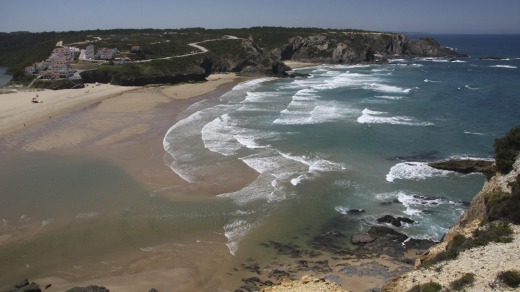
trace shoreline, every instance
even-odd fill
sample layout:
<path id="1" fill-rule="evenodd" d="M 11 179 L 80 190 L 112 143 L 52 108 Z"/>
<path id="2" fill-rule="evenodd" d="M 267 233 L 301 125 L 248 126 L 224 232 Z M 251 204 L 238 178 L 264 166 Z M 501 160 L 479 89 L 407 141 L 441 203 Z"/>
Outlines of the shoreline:
<path id="1" fill-rule="evenodd" d="M 65 109 L 52 118 L 34 126 L 0 137 L 0 153 L 6 150 L 21 153 L 47 153 L 67 157 L 98 158 L 120 169 L 146 190 L 144 201 L 160 197 L 165 202 L 202 206 L 213 199 L 215 195 L 240 189 L 250 183 L 258 174 L 246 165 L 237 165 L 227 173 L 219 176 L 217 180 L 196 184 L 189 184 L 164 165 L 162 140 L 167 130 L 180 119 L 179 114 L 190 105 L 200 100 L 219 97 L 244 79 L 233 75 L 217 75 L 209 78 L 208 83 L 186 84 L 170 87 L 133 88 L 120 94 L 100 97 L 84 108 L 80 106 L 69 110 Z M 75 286 L 84 286 L 94 283 L 116 291 L 145 291 L 153 287 L 161 291 L 170 291 L 172 283 L 181 283 L 179 291 L 194 290 L 232 289 L 239 287 L 242 278 L 255 276 L 243 263 L 261 266 L 263 271 L 276 267 L 274 271 L 286 270 L 299 277 L 306 274 L 307 267 L 303 267 L 291 257 L 268 263 L 270 257 L 264 255 L 286 257 L 273 249 L 256 251 L 249 255 L 244 249 L 238 257 L 230 255 L 224 234 L 219 230 L 201 240 L 194 235 L 188 234 L 189 240 L 174 241 L 158 242 L 153 245 L 141 244 L 131 247 L 124 245 L 116 252 L 105 252 L 106 259 L 96 263 L 85 260 L 68 269 L 39 273 L 33 278 L 38 283 L 54 285 L 48 291 L 62 291 Z M 336 255 L 328 253 L 316 258 L 305 255 L 298 259 L 326 271 L 341 264 L 345 265 L 345 272 L 336 271 L 337 279 L 350 289 L 361 291 L 376 286 L 381 286 L 389 274 L 400 269 L 392 258 L 363 254 Z M 45 234 L 60 230 L 65 224 L 56 221 L 43 230 L 37 226 L 21 230 L 16 237 L 7 238 L 3 235 L 0 245 L 22 243 L 28 239 L 38 238 Z M 99 218 L 93 213 L 81 213 L 76 216 L 95 216 L 88 219 L 88 224 L 93 224 L 97 221 L 113 224 L 110 218 Z M 132 209 L 117 205 L 113 208 L 123 208 L 123 218 L 133 213 Z M 250 262 L 249 256 L 259 259 L 258 263 Z M 213 259 L 207 259 L 209 250 Z M 321 275 L 330 273 L 315 272 Z"/>
<path id="2" fill-rule="evenodd" d="M 234 191 L 249 183 L 258 174 L 244 166 L 236 170 L 241 172 L 238 178 L 221 186 L 187 183 L 163 163 L 164 150 L 162 140 L 166 132 L 179 118 L 179 114 L 190 105 L 203 99 L 216 98 L 229 91 L 237 84 L 248 79 L 231 74 L 216 74 L 208 77 L 208 82 L 162 87 L 116 88 L 125 92 L 113 92 L 93 98 L 82 99 L 80 103 L 59 103 L 68 92 L 49 91 L 39 96 L 46 97 L 43 104 L 30 104 L 30 95 L 17 93 L 10 96 L 14 108 L 19 107 L 17 119 L 21 122 L 25 117 L 43 121 L 24 128 L 1 128 L 0 143 L 1 162 L 0 175 L 13 172 L 6 167 L 24 157 L 39 157 L 43 160 L 51 160 L 45 163 L 55 164 L 53 157 L 48 158 L 46 153 L 62 157 L 66 164 L 69 159 L 84 161 L 98 160 L 107 162 L 125 173 L 144 188 L 145 197 L 130 200 L 164 202 L 190 204 L 211 200 L 219 192 Z M 215 277 L 215 263 L 209 264 L 204 260 L 207 250 L 212 250 L 219 261 L 229 262 L 235 260 L 229 253 L 224 236 L 216 234 L 206 242 L 194 242 L 185 248 L 177 248 L 167 254 L 160 252 L 145 252 L 122 245 L 121 251 L 104 253 L 100 256 L 108 258 L 102 262 L 118 263 L 122 271 L 112 271 L 102 264 L 88 264 L 91 260 L 85 259 L 87 270 L 72 270 L 60 276 L 60 272 L 31 272 L 20 267 L 21 274 L 40 282 L 48 280 L 54 285 L 48 291 L 63 291 L 74 286 L 92 282 L 127 291 L 146 291 L 154 286 L 164 292 L 172 282 L 183 282 L 187 290 L 198 287 L 208 287 L 200 282 L 191 280 L 185 275 L 196 273 L 195 277 L 210 277 L 203 280 L 218 287 L 222 280 L 209 280 Z M 63 221 L 58 214 L 44 215 L 42 224 L 34 213 L 26 221 L 15 221 L 15 217 L 4 212 L 4 223 L 0 228 L 0 247 L 18 250 L 29 242 L 51 236 L 57 232 L 77 232 L 69 229 L 85 228 L 78 224 L 87 226 L 111 219 L 96 211 L 77 214 L 75 219 Z M 49 110 L 33 112 L 20 110 L 29 107 L 43 105 L 47 102 Z M 2 283 L 6 285 L 15 280 L 2 277 Z M 34 201 L 32 208 L 48 208 Z M 126 208 L 115 205 L 115 209 L 123 208 L 122 212 L 132 212 Z M 162 275 L 149 276 L 150 269 Z M 155 285 L 150 284 L 150 278 L 159 283 Z M 12 270 L 17 262 L 10 260 Z M 50 260 L 42 256 L 42 264 Z M 52 119 L 45 118 L 52 110 Z M 107 274 L 99 274 L 94 270 L 105 271 Z M 218 279 L 228 276 L 219 274 Z M 115 202 L 120 199 L 106 199 Z M 146 249 L 146 244 L 138 246 Z M 37 168 L 40 162 L 34 162 Z M 57 202 L 48 202 L 53 206 Z M 36 262 L 30 266 L 38 266 Z"/>

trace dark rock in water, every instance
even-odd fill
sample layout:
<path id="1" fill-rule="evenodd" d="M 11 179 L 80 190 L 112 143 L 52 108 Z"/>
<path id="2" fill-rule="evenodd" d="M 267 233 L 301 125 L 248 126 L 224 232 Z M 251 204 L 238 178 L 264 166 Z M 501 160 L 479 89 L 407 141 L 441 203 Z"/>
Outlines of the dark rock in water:
<path id="1" fill-rule="evenodd" d="M 384 254 L 398 259 L 403 258 L 406 250 L 402 243 L 409 238 L 404 234 L 400 233 L 393 229 L 385 226 L 373 226 L 368 230 L 368 234 L 369 234 L 377 239 L 373 241 L 365 244 L 362 247 L 372 253 L 380 254 Z"/>
<path id="2" fill-rule="evenodd" d="M 271 270 L 268 275 L 269 278 L 274 278 L 278 280 L 282 280 L 284 278 L 292 276 L 287 272 L 282 270 L 276 269 L 273 270 Z"/>
<path id="3" fill-rule="evenodd" d="M 266 286 L 273 286 L 274 284 L 272 281 L 268 280 L 267 280 L 263 282 L 263 285 Z"/>
<path id="4" fill-rule="evenodd" d="M 378 238 L 388 238 L 397 242 L 402 242 L 408 238 L 409 237 L 391 228 L 383 226 L 371 226 L 367 233 Z"/>
<path id="5" fill-rule="evenodd" d="M 243 269 L 247 270 L 251 272 L 253 272 L 259 275 L 261 274 L 260 267 L 257 263 L 251 263 L 247 264 L 242 264 Z"/>
<path id="6" fill-rule="evenodd" d="M 91 285 L 92 286 L 82 287 L 75 287 L 67 290 L 64 292 L 109 292 L 109 289 L 106 288 L 101 286 Z"/>
<path id="7" fill-rule="evenodd" d="M 311 270 L 315 273 L 328 273 L 333 271 L 332 268 L 330 268 L 328 260 L 321 260 L 323 261 L 318 261 L 314 262 L 314 264 L 311 268 Z"/>
<path id="8" fill-rule="evenodd" d="M 153 288 L 152 288 L 147 292 L 159 292 L 157 289 Z"/>
<path id="9" fill-rule="evenodd" d="M 397 217 L 397 221 L 398 219 L 401 223 L 414 224 L 417 222 L 409 218 L 405 217 Z"/>
<path id="10" fill-rule="evenodd" d="M 465 174 L 477 172 L 478 173 L 482 173 L 487 175 L 491 175 L 495 173 L 494 165 L 494 161 L 485 160 L 463 159 L 454 159 L 452 160 L 434 162 L 428 163 L 429 166 L 437 169 L 453 171 Z"/>
<path id="11" fill-rule="evenodd" d="M 484 57 L 480 57 L 479 59 L 482 60 L 503 60 L 507 59 L 507 58 L 496 56 L 488 56 Z"/>
<path id="12" fill-rule="evenodd" d="M 48 284 L 43 288 L 46 289 L 47 289 L 51 287 L 52 285 L 53 284 Z M 158 292 L 157 290 L 156 292 Z"/>
<path id="13" fill-rule="evenodd" d="M 261 281 L 258 277 L 249 277 L 251 278 L 246 278 L 242 279 L 243 282 L 247 284 L 248 283 L 255 285 L 258 283 L 262 282 Z"/>
<path id="14" fill-rule="evenodd" d="M 294 72 L 296 73 L 290 73 L 287 77 L 291 78 L 302 77 L 309 77 L 310 75 L 311 74 L 298 73 Z"/>
<path id="15" fill-rule="evenodd" d="M 360 233 L 352 235 L 351 239 L 351 243 L 354 244 L 363 244 L 371 242 L 375 240 L 376 240 L 376 238 L 367 233 Z"/>
<path id="16" fill-rule="evenodd" d="M 430 161 L 438 158 L 437 157 L 436 155 L 440 152 L 436 151 L 425 151 L 423 152 L 415 152 L 409 155 L 397 156 L 390 158 L 390 160 L 413 161 Z"/>
<path id="17" fill-rule="evenodd" d="M 346 212 L 347 215 L 355 215 L 353 216 L 364 214 L 366 211 L 362 209 L 351 209 Z"/>
<path id="18" fill-rule="evenodd" d="M 394 216 L 390 215 L 386 215 L 382 217 L 377 219 L 377 222 L 380 223 L 389 223 L 395 226 L 396 227 L 401 227 L 403 223 L 409 224 L 413 224 L 417 223 L 413 220 L 409 218 L 405 217 L 399 217 L 395 218 Z"/>
<path id="19" fill-rule="evenodd" d="M 410 239 L 405 242 L 404 243 L 404 244 L 407 249 L 412 249 L 410 248 L 417 249 L 426 250 L 430 248 L 432 246 L 438 242 L 436 242 L 431 240 L 423 239 Z"/>
<path id="20" fill-rule="evenodd" d="M 249 292 L 256 291 L 260 291 L 260 288 L 256 286 L 252 285 L 245 285 L 243 286 L 239 287 L 243 289 L 244 289 L 244 290 Z"/>
<path id="21" fill-rule="evenodd" d="M 30 282 L 26 279 L 24 279 L 14 285 L 14 288 L 9 290 L 4 290 L 7 292 L 40 292 L 42 291 L 39 286 L 39 285 L 34 282 L 28 283 Z"/>
<path id="22" fill-rule="evenodd" d="M 26 286 L 30 284 L 29 283 L 28 279 L 24 279 L 22 280 L 13 286 L 16 288 L 21 288 Z"/>
<path id="23" fill-rule="evenodd" d="M 379 223 L 388 223 L 393 225 L 397 227 L 399 227 L 402 225 L 400 220 L 390 215 L 385 215 L 385 216 L 378 218 L 377 221 Z"/>
<path id="24" fill-rule="evenodd" d="M 301 248 L 299 246 L 292 244 L 284 244 L 279 242 L 273 241 L 269 241 L 269 245 L 272 247 L 276 250 L 278 254 L 285 255 L 289 255 L 289 256 L 294 258 L 301 257 L 303 252 Z"/>

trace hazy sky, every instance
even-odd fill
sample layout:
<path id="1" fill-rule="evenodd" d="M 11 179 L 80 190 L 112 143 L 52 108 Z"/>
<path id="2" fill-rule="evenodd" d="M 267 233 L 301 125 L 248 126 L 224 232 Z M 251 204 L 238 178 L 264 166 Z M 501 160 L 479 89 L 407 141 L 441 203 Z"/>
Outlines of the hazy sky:
<path id="1" fill-rule="evenodd" d="M 349 28 L 384 31 L 410 32 L 452 33 L 520 33 L 520 0 L 343 0 L 193 0 L 189 1 L 171 0 L 65 0 L 0 0 L 0 31 L 8 32 L 21 30 L 34 32 L 121 28 L 179 28 L 194 27 L 217 28 L 238 28 L 258 26 L 314 27 L 331 28 Z"/>

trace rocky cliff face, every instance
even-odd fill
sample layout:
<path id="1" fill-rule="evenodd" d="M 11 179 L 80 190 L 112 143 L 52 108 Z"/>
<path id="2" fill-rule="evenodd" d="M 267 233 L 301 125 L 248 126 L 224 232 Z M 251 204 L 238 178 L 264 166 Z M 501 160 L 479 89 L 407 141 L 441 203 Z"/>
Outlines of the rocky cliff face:
<path id="1" fill-rule="evenodd" d="M 290 60 L 316 63 L 339 64 L 368 63 L 382 63 L 391 58 L 404 57 L 458 57 L 465 56 L 443 46 L 433 39 L 408 40 L 404 35 L 393 33 L 355 32 L 313 34 L 306 37 L 296 36 L 289 39 L 280 49 L 268 50 L 257 45 L 252 37 L 248 39 L 238 39 L 218 40 L 222 43 L 217 45 L 212 42 L 205 43 L 209 51 L 189 67 L 191 72 L 172 73 L 168 70 L 152 76 L 131 71 L 114 73 L 107 70 L 86 71 L 81 74 L 84 82 L 95 82 L 137 86 L 153 83 L 168 83 L 172 84 L 189 81 L 201 81 L 210 74 L 216 72 L 231 72 L 285 77 L 290 68 L 283 63 L 284 60 Z"/>
<path id="2" fill-rule="evenodd" d="M 344 34 L 324 35 L 319 35 L 302 38 L 303 37 L 294 37 L 290 39 L 288 44 L 281 49 L 281 56 L 282 60 L 294 60 L 308 62 L 338 64 L 384 62 L 389 58 L 404 57 L 459 57 L 466 56 L 442 46 L 432 38 L 414 40 L 410 40 L 405 36 L 400 34 L 390 33 L 346 32 Z"/>
<path id="3" fill-rule="evenodd" d="M 513 225 L 513 241 L 509 243 L 496 243 L 486 246 L 462 251 L 456 259 L 438 264 L 429 269 L 422 268 L 421 264 L 432 259 L 437 255 L 447 250 L 454 241 L 457 235 L 462 235 L 467 238 L 472 237 L 473 231 L 481 228 L 483 222 L 488 222 L 489 210 L 486 202 L 491 194 L 512 192 L 511 184 L 516 181 L 520 174 L 520 156 L 518 156 L 511 172 L 505 175 L 498 173 L 485 183 L 481 191 L 475 196 L 467 210 L 446 234 L 440 243 L 431 247 L 427 253 L 416 261 L 417 270 L 412 271 L 397 278 L 384 287 L 383 291 L 405 291 L 418 284 L 422 284 L 431 281 L 435 281 L 445 286 L 467 272 L 475 274 L 476 281 L 473 287 L 467 291 L 480 291 L 487 290 L 492 285 L 500 285 L 494 282 L 497 273 L 510 268 L 508 262 L 513 261 L 512 267 L 516 269 L 520 250 L 520 225 Z"/>

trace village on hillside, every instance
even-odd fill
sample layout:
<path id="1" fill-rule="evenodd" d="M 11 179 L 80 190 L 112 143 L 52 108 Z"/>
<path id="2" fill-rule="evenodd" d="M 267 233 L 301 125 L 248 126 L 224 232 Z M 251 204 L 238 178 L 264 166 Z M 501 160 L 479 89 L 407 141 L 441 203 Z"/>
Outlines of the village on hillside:
<path id="1" fill-rule="evenodd" d="M 123 63 L 131 62 L 134 58 L 133 54 L 138 54 L 143 52 L 142 46 L 136 45 L 132 45 L 129 52 L 123 52 L 115 48 L 108 48 L 104 47 L 96 49 L 96 45 L 92 44 L 95 41 L 87 41 L 80 44 L 89 44 L 83 49 L 76 46 L 65 46 L 61 40 L 52 51 L 48 59 L 34 63 L 30 66 L 25 67 L 25 74 L 33 75 L 38 79 L 66 79 L 77 80 L 81 79 L 79 74 L 80 70 L 73 65 L 75 64 L 88 62 L 97 63 L 110 63 L 116 65 L 125 64 Z"/>

